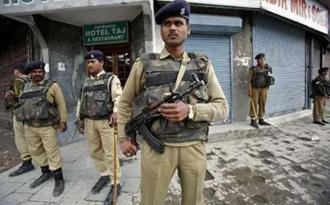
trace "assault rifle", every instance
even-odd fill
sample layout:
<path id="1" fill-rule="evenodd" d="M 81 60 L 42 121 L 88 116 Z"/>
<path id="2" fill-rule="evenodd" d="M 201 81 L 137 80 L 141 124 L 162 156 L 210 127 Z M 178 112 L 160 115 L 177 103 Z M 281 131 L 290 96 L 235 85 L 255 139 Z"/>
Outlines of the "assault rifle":
<path id="1" fill-rule="evenodd" d="M 186 92 L 180 93 L 176 92 L 172 92 L 171 95 L 166 96 L 163 100 L 152 105 L 148 108 L 144 109 L 140 114 L 133 118 L 126 124 L 125 131 L 128 136 L 132 137 L 136 143 L 136 132 L 138 132 L 143 138 L 156 152 L 160 153 L 164 153 L 164 142 L 160 140 L 155 136 L 153 134 L 149 129 L 149 127 L 153 121 L 157 118 L 161 116 L 158 110 L 160 106 L 164 103 L 174 103 L 181 100 L 186 96 L 190 94 L 197 89 L 206 84 L 203 80 L 199 80 L 198 76 L 193 72 L 192 77 L 193 81 L 191 83 Z"/>

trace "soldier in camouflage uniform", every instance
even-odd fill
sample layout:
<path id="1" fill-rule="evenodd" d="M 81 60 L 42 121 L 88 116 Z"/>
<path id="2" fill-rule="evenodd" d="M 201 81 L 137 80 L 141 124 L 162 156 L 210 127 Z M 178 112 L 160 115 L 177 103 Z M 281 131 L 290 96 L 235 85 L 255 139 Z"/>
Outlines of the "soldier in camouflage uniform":
<path id="1" fill-rule="evenodd" d="M 149 129 L 159 140 L 165 144 L 164 153 L 156 152 L 145 140 L 142 145 L 141 162 L 141 205 L 160 205 L 164 203 L 170 181 L 177 169 L 182 189 L 182 205 L 203 205 L 203 186 L 206 170 L 206 156 L 205 143 L 207 139 L 209 122 L 226 119 L 228 108 L 227 101 L 216 76 L 214 68 L 207 56 L 185 52 L 183 44 L 190 32 L 189 20 L 190 6 L 186 1 L 177 0 L 166 5 L 159 10 L 156 16 L 156 23 L 161 26 L 161 36 L 165 44 L 161 53 L 145 54 L 134 63 L 119 103 L 118 116 L 118 130 L 121 149 L 124 155 L 128 157 L 137 154 L 138 147 L 125 132 L 125 126 L 132 116 L 133 103 L 138 111 L 162 100 L 170 91 L 182 92 L 186 91 L 192 81 L 191 74 L 194 73 L 204 80 L 207 84 L 194 92 L 186 98 L 179 102 L 162 104 L 158 111 L 161 116 L 150 125 Z"/>
<path id="2" fill-rule="evenodd" d="M 82 90 L 80 107 L 79 112 L 80 123 L 80 132 L 84 134 L 85 128 L 88 139 L 89 151 L 100 174 L 100 178 L 92 188 L 91 193 L 95 194 L 100 192 L 109 182 L 111 179 L 111 188 L 104 204 L 109 204 L 111 201 L 112 193 L 115 185 L 114 182 L 115 171 L 118 179 L 116 183 L 117 189 L 117 194 L 119 194 L 121 188 L 119 180 L 120 176 L 120 169 L 118 155 L 114 156 L 114 141 L 118 141 L 114 139 L 114 127 L 117 122 L 117 109 L 119 98 L 122 92 L 121 84 L 117 76 L 111 73 L 106 73 L 103 68 L 104 62 L 104 54 L 98 50 L 94 50 L 87 53 L 85 57 L 87 68 L 90 75 L 87 80 L 85 80 Z M 117 170 L 114 170 L 113 163 L 114 159 L 116 164 Z"/>
<path id="3" fill-rule="evenodd" d="M 55 180 L 55 184 L 52 196 L 57 197 L 64 191 L 64 183 L 62 171 L 63 162 L 59 147 L 56 138 L 56 131 L 57 127 L 62 132 L 66 131 L 67 127 L 67 112 L 65 100 L 61 88 L 57 82 L 43 79 L 45 78 L 44 62 L 32 62 L 27 65 L 27 71 L 30 75 L 31 81 L 26 84 L 20 97 L 15 114 L 17 121 L 20 121 L 24 122 L 24 130 L 27 144 L 33 160 L 37 162 L 41 167 L 42 175 L 30 184 L 30 188 L 35 188 L 48 180 L 53 176 Z"/>
<path id="4" fill-rule="evenodd" d="M 23 122 L 18 122 L 13 114 L 13 127 L 16 147 L 20 155 L 20 157 L 23 162 L 19 168 L 13 172 L 9 174 L 9 177 L 13 177 L 34 170 L 34 167 L 32 163 L 32 159 L 28 149 L 24 133 L 24 127 Z M 14 68 L 14 77 L 15 75 L 14 81 L 13 90 L 8 91 L 5 96 L 5 99 L 8 109 L 14 110 L 17 103 L 25 84 L 29 81 L 29 77 L 26 75 L 25 66 L 24 64 L 17 64 Z"/>

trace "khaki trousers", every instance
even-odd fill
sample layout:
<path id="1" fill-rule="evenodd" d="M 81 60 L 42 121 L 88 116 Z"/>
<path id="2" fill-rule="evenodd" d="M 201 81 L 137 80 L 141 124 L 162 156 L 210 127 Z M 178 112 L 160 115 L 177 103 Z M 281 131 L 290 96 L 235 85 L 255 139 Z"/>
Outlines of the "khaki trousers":
<path id="1" fill-rule="evenodd" d="M 141 167 L 141 200 L 140 205 L 163 205 L 165 200 L 171 179 L 176 170 L 178 170 L 178 174 L 180 179 L 182 191 L 182 205 L 204 205 L 203 198 L 203 186 L 206 170 L 206 161 L 205 146 L 202 142 L 191 146 L 179 147 L 166 146 L 163 154 L 160 154 L 154 151 L 145 141 L 142 146 Z"/>
<path id="2" fill-rule="evenodd" d="M 57 143 L 56 134 L 56 130 L 53 126 L 41 127 L 33 127 L 26 124 L 25 123 L 24 128 L 27 144 L 33 160 L 37 162 L 39 166 L 45 166 L 49 165 L 49 169 L 53 171 L 62 167 L 63 166 L 63 162 L 59 147 Z"/>
<path id="3" fill-rule="evenodd" d="M 110 127 L 107 120 L 97 120 L 85 119 L 86 132 L 88 139 L 89 151 L 90 155 L 94 161 L 96 167 L 99 172 L 108 172 L 110 176 L 111 181 L 112 185 L 114 183 L 113 176 L 114 178 L 114 173 L 113 160 L 116 160 L 117 166 L 116 164 L 117 170 L 117 183 L 119 183 L 121 174 L 120 171 L 120 167 L 118 157 L 118 142 L 116 139 L 117 147 L 117 156 L 114 156 L 114 139 L 113 137 L 114 129 Z"/>
<path id="4" fill-rule="evenodd" d="M 24 129 L 24 125 L 23 122 L 17 121 L 14 115 L 13 120 L 13 125 L 14 135 L 16 147 L 20 155 L 21 160 L 25 161 L 26 160 L 30 160 L 31 158 L 31 156 L 29 152 L 27 143 L 25 137 Z"/>
<path id="5" fill-rule="evenodd" d="M 326 105 L 326 97 L 322 96 L 315 96 L 314 98 L 313 115 L 313 120 L 315 121 L 322 122 L 320 121 L 324 120 L 324 109 Z"/>
<path id="6" fill-rule="evenodd" d="M 250 104 L 249 114 L 251 118 L 252 119 L 256 120 L 257 115 L 259 119 L 262 119 L 264 116 L 265 112 L 266 104 L 268 93 L 268 88 L 252 88 L 252 94 Z"/>

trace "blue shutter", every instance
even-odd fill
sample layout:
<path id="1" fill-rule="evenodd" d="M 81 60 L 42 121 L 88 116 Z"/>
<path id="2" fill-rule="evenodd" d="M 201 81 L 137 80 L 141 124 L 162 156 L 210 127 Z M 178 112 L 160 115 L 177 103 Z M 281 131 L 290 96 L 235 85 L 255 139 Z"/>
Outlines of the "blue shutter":
<path id="1" fill-rule="evenodd" d="M 219 36 L 197 35 L 191 35 L 187 40 L 185 44 L 185 49 L 190 52 L 193 52 L 207 55 L 215 68 L 216 74 L 222 88 L 228 101 L 229 106 L 231 107 L 231 72 L 230 61 L 231 63 L 230 54 L 230 37 L 226 36 Z"/>
<path id="2" fill-rule="evenodd" d="M 255 17 L 253 20 L 253 52 L 254 56 L 259 53 L 265 53 L 267 63 L 273 68 L 273 75 L 275 78 L 275 85 L 270 87 L 269 94 L 267 101 L 266 116 L 274 116 L 301 110 L 304 108 L 305 104 L 305 33 L 301 30 L 293 26 L 284 23 L 276 19 L 265 16 L 262 17 Z"/>

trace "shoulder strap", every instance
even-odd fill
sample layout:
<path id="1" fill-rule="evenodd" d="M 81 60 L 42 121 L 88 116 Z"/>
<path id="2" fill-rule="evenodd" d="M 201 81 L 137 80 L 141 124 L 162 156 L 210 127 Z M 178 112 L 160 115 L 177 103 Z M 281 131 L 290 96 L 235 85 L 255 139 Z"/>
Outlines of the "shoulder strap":
<path id="1" fill-rule="evenodd" d="M 48 80 L 44 83 L 46 84 L 44 89 L 43 90 L 44 93 L 48 93 L 47 92 L 52 85 L 58 82 L 56 81 L 52 81 Z"/>
<path id="2" fill-rule="evenodd" d="M 144 61 L 159 60 L 160 58 L 160 54 L 158 53 L 149 53 L 145 54 L 142 54 L 140 58 L 142 61 L 146 60 Z"/>
<path id="3" fill-rule="evenodd" d="M 272 68 L 267 64 L 266 63 L 265 67 L 271 74 L 272 72 Z"/>
<path id="4" fill-rule="evenodd" d="M 147 65 L 150 65 L 151 61 L 155 60 L 159 60 L 160 58 L 160 54 L 158 53 L 148 53 L 146 54 L 141 54 L 141 56 L 137 59 L 140 61 L 141 61 L 143 69 L 143 72 L 146 72 L 146 68 L 150 66 Z"/>
<path id="5" fill-rule="evenodd" d="M 112 78 L 110 77 L 114 74 L 111 72 L 107 72 L 103 74 L 102 74 L 99 79 L 107 79 Z"/>
<path id="6" fill-rule="evenodd" d="M 189 55 L 184 55 L 184 56 L 181 63 L 178 74 L 173 91 L 175 91 L 179 86 L 179 85 L 181 82 L 185 73 L 189 59 Z"/>
<path id="7" fill-rule="evenodd" d="M 195 53 L 188 53 L 189 58 L 194 59 L 196 59 L 196 61 L 200 69 L 204 69 L 206 70 L 209 59 L 206 55 Z"/>
<path id="8" fill-rule="evenodd" d="M 114 75 L 113 75 L 109 78 L 107 86 L 107 87 L 109 91 L 111 99 L 112 97 L 112 84 L 114 77 Z"/>
<path id="9" fill-rule="evenodd" d="M 188 52 L 188 54 L 189 58 L 194 59 L 196 59 L 196 54 L 193 52 Z"/>

